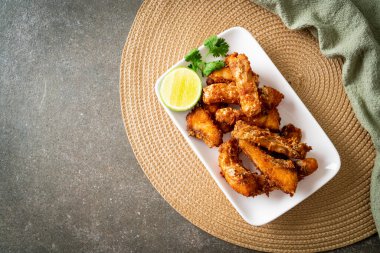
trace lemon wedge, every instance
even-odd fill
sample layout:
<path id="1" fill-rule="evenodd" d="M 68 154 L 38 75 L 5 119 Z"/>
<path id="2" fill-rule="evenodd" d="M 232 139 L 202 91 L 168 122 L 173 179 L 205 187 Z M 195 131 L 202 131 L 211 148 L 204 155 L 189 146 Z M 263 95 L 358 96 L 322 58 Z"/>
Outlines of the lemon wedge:
<path id="1" fill-rule="evenodd" d="M 201 96 L 202 90 L 202 82 L 200 78 L 196 72 L 191 69 L 184 67 L 180 67 L 173 70 L 166 75 L 163 80 L 159 88 L 159 92 L 162 100 L 165 105 L 170 109 L 174 111 L 185 111 L 191 109 L 199 100 Z"/>

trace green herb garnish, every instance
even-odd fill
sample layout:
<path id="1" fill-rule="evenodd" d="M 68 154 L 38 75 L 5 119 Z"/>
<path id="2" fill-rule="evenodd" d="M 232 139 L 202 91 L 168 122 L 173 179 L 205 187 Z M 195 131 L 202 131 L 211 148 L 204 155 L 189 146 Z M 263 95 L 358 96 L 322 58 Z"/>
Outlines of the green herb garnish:
<path id="1" fill-rule="evenodd" d="M 185 57 L 185 59 L 186 61 L 191 63 L 188 67 L 196 71 L 200 70 L 202 73 L 205 64 L 202 60 L 202 57 L 198 49 L 192 49 Z"/>
<path id="2" fill-rule="evenodd" d="M 209 53 L 210 53 L 215 57 L 224 56 L 222 57 L 226 56 L 227 53 L 229 49 L 229 46 L 223 38 L 219 38 L 215 35 L 213 35 L 208 38 L 208 39 L 205 40 L 204 45 L 209 49 Z"/>
<path id="3" fill-rule="evenodd" d="M 216 61 L 208 62 L 204 62 L 200 53 L 198 49 L 193 49 L 185 56 L 185 60 L 191 64 L 187 66 L 197 72 L 199 71 L 203 76 L 207 76 L 211 74 L 215 70 L 221 69 L 225 66 L 224 62 L 220 60 Z M 211 54 L 215 57 L 223 56 L 224 58 L 229 50 L 229 46 L 223 38 L 219 38 L 215 35 L 210 36 L 204 43 L 205 47 L 209 50 L 208 55 Z"/>
<path id="4" fill-rule="evenodd" d="M 204 68 L 203 70 L 203 74 L 206 76 L 210 75 L 214 70 L 217 70 L 222 68 L 226 65 L 225 64 L 224 62 L 219 60 L 220 61 L 214 61 L 206 63 Z"/>

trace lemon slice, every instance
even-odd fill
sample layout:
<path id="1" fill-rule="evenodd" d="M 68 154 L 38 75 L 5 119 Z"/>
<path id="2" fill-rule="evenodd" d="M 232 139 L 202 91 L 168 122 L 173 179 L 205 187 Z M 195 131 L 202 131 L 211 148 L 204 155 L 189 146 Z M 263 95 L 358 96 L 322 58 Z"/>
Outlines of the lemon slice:
<path id="1" fill-rule="evenodd" d="M 202 88 L 202 83 L 200 78 L 196 72 L 188 68 L 184 67 L 180 67 L 173 70 L 166 75 L 163 80 L 160 86 L 159 91 L 162 100 L 165 105 L 170 109 L 174 111 L 185 111 L 191 108 L 196 105 L 199 100 L 201 96 Z"/>

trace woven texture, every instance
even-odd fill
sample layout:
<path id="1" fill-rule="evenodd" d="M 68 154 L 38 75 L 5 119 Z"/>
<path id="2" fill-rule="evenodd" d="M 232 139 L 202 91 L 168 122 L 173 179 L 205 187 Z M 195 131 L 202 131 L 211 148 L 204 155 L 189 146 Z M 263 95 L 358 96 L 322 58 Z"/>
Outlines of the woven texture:
<path id="1" fill-rule="evenodd" d="M 375 229 L 369 203 L 369 190 L 371 170 L 375 156 L 375 150 L 368 134 L 360 125 L 354 115 L 341 83 L 342 59 L 327 59 L 319 52 L 317 41 L 306 31 L 289 31 L 276 16 L 248 1 L 230 1 L 222 0 L 215 4 L 205 1 L 145 1 L 137 14 L 123 51 L 121 63 L 120 89 L 122 113 L 128 137 L 137 159 L 149 180 L 171 206 L 192 223 L 209 233 L 226 241 L 245 247 L 264 251 L 287 252 L 323 251 L 348 245 L 365 238 L 375 233 Z M 242 26 L 251 32 L 303 101 L 333 142 L 341 156 L 342 164 L 341 170 L 334 179 L 306 200 L 284 215 L 267 225 L 260 227 L 254 227 L 244 222 L 221 192 L 213 180 L 159 104 L 154 92 L 154 85 L 157 78 L 171 66 L 182 58 L 190 49 L 199 46 L 210 34 L 215 34 L 234 26 Z"/>

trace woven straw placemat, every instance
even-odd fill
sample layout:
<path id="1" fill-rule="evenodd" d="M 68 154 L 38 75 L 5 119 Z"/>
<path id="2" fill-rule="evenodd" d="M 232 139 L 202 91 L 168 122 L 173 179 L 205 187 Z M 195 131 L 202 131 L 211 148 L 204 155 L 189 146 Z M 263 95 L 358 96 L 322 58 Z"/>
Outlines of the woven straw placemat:
<path id="1" fill-rule="evenodd" d="M 290 252 L 323 251 L 351 244 L 375 233 L 375 228 L 370 210 L 369 199 L 370 176 L 375 155 L 375 151 L 369 136 L 356 119 L 344 91 L 341 79 L 342 59 L 326 59 L 319 51 L 317 42 L 307 31 L 289 31 L 276 16 L 248 1 L 159 1 L 145 1 L 138 12 L 123 51 L 121 65 L 120 89 L 122 112 L 127 134 L 136 157 L 145 173 L 153 185 L 169 204 L 188 220 L 205 231 L 219 238 L 244 247 L 265 251 Z M 295 208 L 269 224 L 261 227 L 255 227 L 244 222 L 228 201 L 159 104 L 154 91 L 154 85 L 157 78 L 187 53 L 190 49 L 199 46 L 210 34 L 217 34 L 233 26 L 241 26 L 249 30 L 258 41 L 298 94 L 336 146 L 341 157 L 342 167 L 337 176 L 325 186 Z"/>

